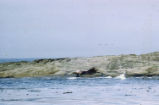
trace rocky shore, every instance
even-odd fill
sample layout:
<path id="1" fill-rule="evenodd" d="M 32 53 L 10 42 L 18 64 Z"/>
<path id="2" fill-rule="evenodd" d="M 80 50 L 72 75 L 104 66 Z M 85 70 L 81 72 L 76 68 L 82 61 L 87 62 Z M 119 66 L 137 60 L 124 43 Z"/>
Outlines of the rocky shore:
<path id="1" fill-rule="evenodd" d="M 23 61 L 18 62 L 14 62 L 0 63 L 0 78 L 29 77 L 53 76 L 68 76 L 87 77 L 108 76 L 109 76 L 115 77 L 125 73 L 126 77 L 152 76 L 159 76 L 159 52 L 155 52 L 151 53 L 138 55 L 132 54 L 127 55 L 109 56 L 100 56 L 84 58 L 68 58 L 48 59 L 38 59 L 31 62 Z"/>

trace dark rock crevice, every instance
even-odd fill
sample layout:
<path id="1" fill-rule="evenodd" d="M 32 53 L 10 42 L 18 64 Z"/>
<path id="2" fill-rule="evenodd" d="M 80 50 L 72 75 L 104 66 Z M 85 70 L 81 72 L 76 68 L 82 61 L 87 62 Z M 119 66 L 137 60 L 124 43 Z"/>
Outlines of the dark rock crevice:
<path id="1" fill-rule="evenodd" d="M 88 76 L 95 75 L 101 72 L 97 72 L 99 71 L 94 67 L 90 68 L 89 70 L 83 71 L 79 71 L 72 73 L 76 75 L 76 77 Z"/>
<path id="2" fill-rule="evenodd" d="M 53 59 L 39 59 L 32 61 L 35 63 L 45 63 L 57 61 L 64 61 L 64 59 L 67 63 L 68 62 L 72 60 L 69 58 L 57 58 Z"/>

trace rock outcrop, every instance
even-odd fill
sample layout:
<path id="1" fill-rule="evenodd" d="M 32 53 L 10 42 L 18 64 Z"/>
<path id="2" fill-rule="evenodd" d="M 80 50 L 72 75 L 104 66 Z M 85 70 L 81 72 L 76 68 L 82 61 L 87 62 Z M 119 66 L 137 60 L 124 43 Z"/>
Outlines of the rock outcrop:
<path id="1" fill-rule="evenodd" d="M 77 76 L 84 77 L 105 76 L 110 76 L 115 77 L 119 75 L 125 73 L 126 77 L 137 76 L 159 76 L 159 52 L 156 52 L 152 53 L 138 55 L 132 54 L 127 55 L 109 56 L 101 56 L 85 58 L 68 58 L 48 59 L 38 59 L 31 62 L 22 61 L 20 62 L 16 62 L 0 63 L 0 76 L 1 78 L 14 77 L 31 77 L 52 76 Z"/>
<path id="2" fill-rule="evenodd" d="M 99 76 L 103 76 L 104 74 L 100 72 L 94 67 L 90 68 L 89 70 L 83 71 L 77 71 L 73 73 L 74 75 L 75 73 L 76 77 L 81 77 L 85 76 L 90 77 Z"/>

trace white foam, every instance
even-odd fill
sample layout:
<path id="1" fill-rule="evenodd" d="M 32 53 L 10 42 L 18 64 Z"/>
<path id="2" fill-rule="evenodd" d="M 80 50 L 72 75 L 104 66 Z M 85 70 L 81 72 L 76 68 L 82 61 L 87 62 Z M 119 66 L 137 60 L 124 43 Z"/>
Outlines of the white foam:
<path id="1" fill-rule="evenodd" d="M 104 77 L 107 78 L 113 78 L 110 76 L 106 76 L 108 77 Z"/>
<path id="2" fill-rule="evenodd" d="M 106 76 L 108 77 L 95 77 L 95 78 L 106 79 L 104 78 L 108 79 L 113 77 L 110 76 Z"/>
<path id="3" fill-rule="evenodd" d="M 151 78 L 153 77 L 149 77 L 147 78 Z"/>
<path id="4" fill-rule="evenodd" d="M 77 79 L 77 77 L 68 77 L 67 79 L 73 80 Z"/>
<path id="5" fill-rule="evenodd" d="M 122 74 L 116 77 L 118 79 L 125 80 L 126 79 L 125 74 Z"/>
<path id="6" fill-rule="evenodd" d="M 113 77 L 109 76 L 106 76 L 108 77 L 96 77 L 94 78 L 99 78 L 103 79 L 107 78 L 108 79 Z"/>

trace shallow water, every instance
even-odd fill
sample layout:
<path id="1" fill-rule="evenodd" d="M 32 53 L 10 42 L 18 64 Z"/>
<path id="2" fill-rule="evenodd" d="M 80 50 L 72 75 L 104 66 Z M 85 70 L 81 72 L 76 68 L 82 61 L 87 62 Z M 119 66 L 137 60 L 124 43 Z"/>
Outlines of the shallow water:
<path id="1" fill-rule="evenodd" d="M 159 80 L 155 78 L 131 78 L 123 80 L 118 79 L 114 78 L 71 78 L 45 77 L 41 77 L 43 78 L 22 78 L 16 79 L 14 78 L 0 79 L 0 105 L 159 105 Z"/>

